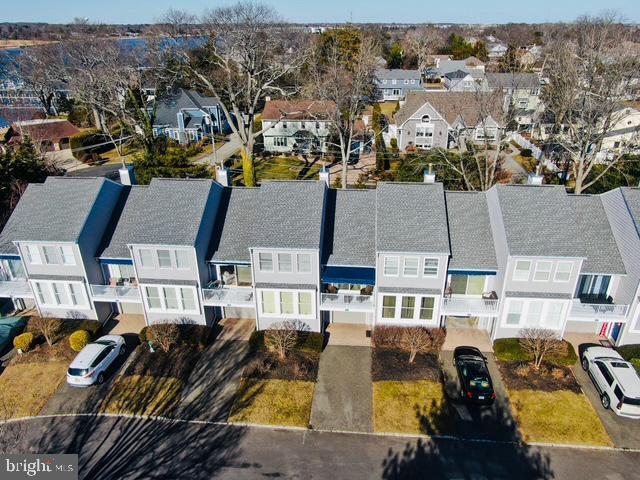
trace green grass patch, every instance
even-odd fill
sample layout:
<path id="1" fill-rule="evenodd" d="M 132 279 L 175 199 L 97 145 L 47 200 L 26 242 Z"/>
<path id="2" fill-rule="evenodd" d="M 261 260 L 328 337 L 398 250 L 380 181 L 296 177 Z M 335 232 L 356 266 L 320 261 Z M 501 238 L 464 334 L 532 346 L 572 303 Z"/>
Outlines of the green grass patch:
<path id="1" fill-rule="evenodd" d="M 398 103 L 397 101 L 390 101 L 386 102 L 383 102 L 378 105 L 380 105 L 381 113 L 386 116 L 389 120 L 393 119 L 394 111 L 397 107 Z"/>
<path id="2" fill-rule="evenodd" d="M 640 344 L 630 344 L 626 345 L 615 348 L 625 360 L 630 361 L 633 359 L 640 359 Z"/>
<path id="3" fill-rule="evenodd" d="M 298 339 L 294 350 L 310 353 L 321 353 L 324 342 L 324 336 L 322 333 L 308 332 L 300 332 L 298 335 Z M 264 331 L 253 331 L 249 340 L 250 349 L 253 351 L 261 350 L 265 349 L 264 338 Z"/>
<path id="4" fill-rule="evenodd" d="M 175 378 L 137 375 L 122 376 L 115 382 L 102 407 L 102 411 L 106 413 L 140 415 L 144 416 L 159 415 L 166 415 L 174 411 L 180 400 L 183 387 L 183 382 Z"/>
<path id="5" fill-rule="evenodd" d="M 386 381 L 374 382 L 373 387 L 374 431 L 379 432 L 390 432 L 416 434 L 444 434 L 451 431 L 451 425 L 443 385 L 439 382 L 421 380 L 419 381 Z"/>
<path id="6" fill-rule="evenodd" d="M 305 180 L 318 179 L 318 175 L 321 168 L 320 162 L 309 162 L 308 164 L 296 157 L 271 157 L 273 158 L 257 159 L 255 163 L 256 167 L 256 176 L 259 182 L 263 180 Z M 241 163 L 232 168 L 242 168 Z"/>
<path id="7" fill-rule="evenodd" d="M 611 446 L 612 442 L 593 407 L 583 393 L 578 394 L 568 391 L 545 392 L 530 390 L 510 390 L 509 395 L 514 414 L 519 424 L 521 432 L 525 441 L 532 442 L 567 444 L 578 444 L 602 446 Z"/>
<path id="8" fill-rule="evenodd" d="M 521 347 L 517 338 L 505 338 L 494 341 L 494 353 L 498 361 L 512 362 L 514 361 L 525 362 L 533 361 L 533 357 L 525 352 Z M 562 340 L 566 350 L 561 354 L 547 356 L 544 360 L 549 363 L 564 366 L 573 366 L 577 362 L 578 358 L 574 348 L 569 342 Z"/>
<path id="9" fill-rule="evenodd" d="M 281 380 L 248 380 L 243 381 L 239 386 L 229 420 L 231 422 L 304 427 L 308 427 L 310 419 L 314 388 L 314 382 Z"/>

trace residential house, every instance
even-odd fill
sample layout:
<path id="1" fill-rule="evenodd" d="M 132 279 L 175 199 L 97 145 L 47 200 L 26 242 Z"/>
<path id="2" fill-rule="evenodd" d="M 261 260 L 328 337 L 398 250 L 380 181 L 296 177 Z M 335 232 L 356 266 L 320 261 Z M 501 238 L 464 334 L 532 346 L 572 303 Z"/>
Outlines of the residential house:
<path id="1" fill-rule="evenodd" d="M 503 107 L 506 117 L 515 123 L 514 128 L 521 130 L 532 130 L 534 124 L 542 114 L 544 110 L 544 105 L 540 98 L 541 88 L 541 84 L 539 76 L 533 73 L 486 73 L 486 80 L 488 88 L 491 92 L 502 93 L 504 101 Z"/>
<path id="2" fill-rule="evenodd" d="M 335 104 L 329 102 L 309 100 L 269 100 L 266 104 L 261 116 L 263 132 L 264 150 L 268 152 L 279 153 L 309 153 L 326 152 L 328 148 L 327 142 L 331 131 L 331 122 L 336 109 Z"/>
<path id="3" fill-rule="evenodd" d="M 452 72 L 446 73 L 442 79 L 446 90 L 456 92 L 475 92 L 484 90 L 483 84 L 484 76 L 474 77 L 471 73 L 461 70 L 456 70 Z"/>
<path id="4" fill-rule="evenodd" d="M 453 148 L 461 141 L 484 142 L 494 142 L 499 140 L 500 134 L 504 127 L 502 120 L 503 116 L 501 100 L 499 96 L 483 93 L 459 92 L 411 92 L 404 104 L 395 116 L 395 128 L 391 130 L 395 133 L 400 151 L 405 151 L 409 148 L 425 149 L 434 148 Z"/>
<path id="5" fill-rule="evenodd" d="M 618 151 L 622 148 L 628 149 L 640 146 L 640 110 L 633 107 L 625 107 L 613 113 L 611 120 L 611 125 L 608 132 L 604 134 L 601 143 L 601 149 L 607 151 Z"/>
<path id="6" fill-rule="evenodd" d="M 205 96 L 196 91 L 181 88 L 169 94 L 158 98 L 153 115 L 153 132 L 156 137 L 167 137 L 177 141 L 181 144 L 185 144 L 202 141 L 206 137 L 218 133 L 223 132 L 226 119 L 219 101 L 214 98 Z"/>
<path id="7" fill-rule="evenodd" d="M 29 137 L 35 146 L 43 151 L 57 151 L 70 148 L 70 138 L 81 130 L 67 120 L 53 119 L 35 119 L 33 120 L 18 121 L 12 124 L 6 136 L 8 138 L 7 143 L 11 146 L 16 146 L 21 143 L 25 137 Z"/>
<path id="8" fill-rule="evenodd" d="M 422 73 L 418 70 L 386 69 L 380 69 L 375 71 L 375 82 L 378 89 L 378 100 L 382 102 L 387 101 L 399 101 L 404 99 L 409 91 L 422 90 Z"/>
<path id="9" fill-rule="evenodd" d="M 12 124 L 18 122 L 46 118 L 46 114 L 42 108 L 32 107 L 23 107 L 19 108 L 15 107 L 0 107 L 0 136 L 4 138 L 4 136 L 9 130 Z"/>
<path id="10" fill-rule="evenodd" d="M 508 49 L 508 45 L 498 42 L 491 42 L 487 45 L 488 55 L 489 59 L 493 60 L 497 60 L 503 57 L 507 53 Z"/>

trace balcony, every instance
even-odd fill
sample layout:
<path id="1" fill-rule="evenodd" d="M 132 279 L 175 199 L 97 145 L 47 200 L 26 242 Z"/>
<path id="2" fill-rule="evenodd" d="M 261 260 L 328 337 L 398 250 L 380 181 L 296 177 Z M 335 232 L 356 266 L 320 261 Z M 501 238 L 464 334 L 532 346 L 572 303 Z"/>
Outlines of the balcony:
<path id="1" fill-rule="evenodd" d="M 442 315 L 461 316 L 494 316 L 498 314 L 499 299 L 487 299 L 475 297 L 455 296 L 443 298 L 441 313 Z"/>
<path id="2" fill-rule="evenodd" d="M 25 280 L 15 280 L 13 281 L 0 281 L 0 298 L 33 298 L 33 294 L 28 282 Z"/>
<path id="3" fill-rule="evenodd" d="M 362 312 L 374 312 L 374 301 L 372 295 L 366 295 L 322 293 L 320 309 L 327 311 Z"/>
<path id="4" fill-rule="evenodd" d="M 105 285 L 90 285 L 92 296 L 95 301 L 131 303 L 141 303 L 142 301 L 138 286 L 130 285 L 117 286 Z"/>
<path id="5" fill-rule="evenodd" d="M 234 307 L 255 307 L 253 289 L 249 288 L 243 288 L 239 287 L 235 288 L 223 288 L 207 289 L 203 289 L 204 305 L 209 306 Z"/>
<path id="6" fill-rule="evenodd" d="M 589 320 L 605 320 L 625 319 L 629 306 L 610 303 L 582 303 L 579 299 L 574 299 L 570 310 L 569 317 L 571 318 Z"/>

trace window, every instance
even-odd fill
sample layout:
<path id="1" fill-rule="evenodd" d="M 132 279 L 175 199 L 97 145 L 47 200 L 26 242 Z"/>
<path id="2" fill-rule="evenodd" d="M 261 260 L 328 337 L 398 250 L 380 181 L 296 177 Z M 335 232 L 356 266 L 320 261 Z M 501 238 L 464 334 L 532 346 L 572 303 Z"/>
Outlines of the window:
<path id="1" fill-rule="evenodd" d="M 387 256 L 384 260 L 384 268 L 383 272 L 385 276 L 398 276 L 399 272 L 399 258 L 394 256 Z"/>
<path id="2" fill-rule="evenodd" d="M 439 259 L 435 258 L 425 258 L 424 263 L 423 271 L 423 275 L 427 277 L 435 277 L 438 275 Z"/>
<path id="3" fill-rule="evenodd" d="M 555 273 L 554 278 L 554 282 L 569 282 L 572 272 L 573 266 L 573 262 L 558 262 Z"/>
<path id="4" fill-rule="evenodd" d="M 60 253 L 58 247 L 50 246 L 44 246 L 43 248 L 45 263 L 49 265 L 57 265 L 62 263 L 59 253 Z"/>
<path id="5" fill-rule="evenodd" d="M 168 250 L 157 250 L 157 255 L 159 268 L 163 269 L 167 269 L 172 267 L 171 256 L 171 252 Z"/>
<path id="6" fill-rule="evenodd" d="M 612 385 L 614 381 L 614 379 L 608 369 L 602 362 L 596 361 L 595 363 L 608 385 Z"/>
<path id="7" fill-rule="evenodd" d="M 289 273 L 293 271 L 292 258 L 291 254 L 287 253 L 277 253 L 278 265 L 278 271 L 280 272 Z"/>
<path id="8" fill-rule="evenodd" d="M 190 252 L 186 250 L 176 250 L 175 252 L 176 264 L 177 269 L 190 269 Z"/>
<path id="9" fill-rule="evenodd" d="M 297 254 L 297 269 L 298 273 L 312 273 L 312 265 L 311 254 L 305 253 L 303 254 Z"/>
<path id="10" fill-rule="evenodd" d="M 383 295 L 382 318 L 395 318 L 396 296 Z"/>
<path id="11" fill-rule="evenodd" d="M 512 300 L 509 305 L 509 307 L 506 320 L 506 324 L 512 326 L 516 326 L 520 324 L 521 317 L 523 306 L 523 302 L 518 300 Z"/>
<path id="12" fill-rule="evenodd" d="M 429 115 L 425 115 L 421 118 L 421 122 L 424 123 L 430 123 L 430 119 L 431 120 Z"/>
<path id="13" fill-rule="evenodd" d="M 401 319 L 414 319 L 415 301 L 415 297 L 411 296 L 403 296 L 401 306 Z"/>
<path id="14" fill-rule="evenodd" d="M 167 310 L 180 310 L 180 306 L 178 302 L 177 292 L 175 288 L 170 287 L 168 288 L 163 288 L 163 292 L 165 299 L 166 306 Z"/>
<path id="15" fill-rule="evenodd" d="M 274 146 L 279 147 L 287 147 L 287 137 L 274 137 Z M 283 128 L 286 128 L 286 124 L 283 124 Z"/>
<path id="16" fill-rule="evenodd" d="M 236 270 L 237 274 L 238 286 L 252 286 L 252 276 L 251 267 L 247 266 L 237 266 Z"/>
<path id="17" fill-rule="evenodd" d="M 540 301 L 533 301 L 528 304 L 527 321 L 527 326 L 531 328 L 538 327 L 540 323 L 542 311 L 544 304 Z"/>
<path id="18" fill-rule="evenodd" d="M 408 85 L 409 83 L 409 79 L 405 79 L 404 81 L 405 85 Z"/>
<path id="19" fill-rule="evenodd" d="M 561 325 L 562 318 L 563 304 L 557 302 L 553 302 L 548 304 L 547 311 L 545 317 L 544 324 L 546 328 L 555 329 L 559 329 Z"/>
<path id="20" fill-rule="evenodd" d="M 147 249 L 141 249 L 140 248 L 139 253 L 142 268 L 154 268 L 153 253 L 151 250 Z"/>
<path id="21" fill-rule="evenodd" d="M 197 309 L 194 297 L 193 290 L 186 288 L 179 288 L 180 296 L 182 304 L 183 310 L 187 310 L 194 311 Z"/>
<path id="22" fill-rule="evenodd" d="M 417 277 L 418 275 L 419 261 L 419 257 L 405 257 L 404 260 L 403 276 L 410 277 Z"/>
<path id="23" fill-rule="evenodd" d="M 159 291 L 158 287 L 146 287 L 146 292 L 148 307 L 151 309 L 161 309 L 162 307 Z"/>
<path id="24" fill-rule="evenodd" d="M 537 261 L 536 263 L 534 275 L 533 280 L 536 281 L 549 281 L 551 275 L 551 271 L 553 263 L 550 261 Z"/>
<path id="25" fill-rule="evenodd" d="M 259 253 L 259 270 L 262 272 L 273 272 L 273 255 L 270 253 Z"/>
<path id="26" fill-rule="evenodd" d="M 420 320 L 433 320 L 434 305 L 435 301 L 434 297 L 422 297 L 420 307 Z"/>
<path id="27" fill-rule="evenodd" d="M 64 283 L 51 283 L 54 295 L 55 303 L 58 305 L 68 305 L 69 301 Z"/>
<path id="28" fill-rule="evenodd" d="M 69 284 L 69 291 L 72 305 L 85 305 L 84 296 L 82 292 L 82 288 L 80 285 L 71 283 L 73 284 Z"/>
<path id="29" fill-rule="evenodd" d="M 288 127 L 287 123 L 285 122 L 282 123 L 282 128 L 285 129 L 289 128 Z"/>
<path id="30" fill-rule="evenodd" d="M 280 314 L 290 315 L 294 314 L 294 292 L 280 292 Z"/>
<path id="31" fill-rule="evenodd" d="M 529 279 L 529 275 L 531 267 L 531 261 L 527 260 L 517 260 L 515 266 L 513 276 L 513 281 L 526 281 Z"/>
<path id="32" fill-rule="evenodd" d="M 313 295 L 309 292 L 299 292 L 298 297 L 298 310 L 301 315 L 313 315 L 313 304 L 312 306 L 313 299 Z"/>
<path id="33" fill-rule="evenodd" d="M 68 245 L 65 245 L 60 247 L 60 252 L 62 260 L 63 265 L 76 265 L 75 257 L 74 255 L 72 246 Z"/>
<path id="34" fill-rule="evenodd" d="M 271 291 L 262 291 L 261 294 L 261 298 L 262 312 L 265 314 L 275 314 L 276 312 L 275 296 L 275 292 Z"/>
<path id="35" fill-rule="evenodd" d="M 470 276 L 466 275 L 451 275 L 450 287 L 453 294 L 466 295 L 481 295 L 484 291 L 485 281 L 486 277 L 482 275 L 474 275 Z"/>
<path id="36" fill-rule="evenodd" d="M 42 286 L 41 282 L 36 282 L 35 284 L 37 296 L 40 303 L 41 304 L 45 304 L 47 303 Z"/>

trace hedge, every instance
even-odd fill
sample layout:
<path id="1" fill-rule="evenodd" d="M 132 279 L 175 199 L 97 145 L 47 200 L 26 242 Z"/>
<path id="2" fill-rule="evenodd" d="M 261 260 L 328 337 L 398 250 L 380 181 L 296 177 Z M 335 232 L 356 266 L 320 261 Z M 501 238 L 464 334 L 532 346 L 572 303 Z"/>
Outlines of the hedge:
<path id="1" fill-rule="evenodd" d="M 70 346 L 74 351 L 79 352 L 90 342 L 90 335 L 88 331 L 84 330 L 78 330 L 74 332 L 69 336 L 69 342 Z"/>
<path id="2" fill-rule="evenodd" d="M 34 336 L 31 332 L 27 332 L 14 337 L 13 342 L 14 347 L 22 352 L 26 352 L 31 349 L 34 340 Z"/>
<path id="3" fill-rule="evenodd" d="M 507 362 L 512 361 L 528 362 L 533 360 L 532 356 L 526 353 L 521 347 L 518 338 L 503 338 L 495 341 L 493 346 L 495 355 L 498 360 Z M 565 353 L 561 355 L 553 355 L 545 357 L 545 361 L 559 365 L 566 366 L 572 366 L 576 363 L 578 358 L 574 348 L 569 342 L 562 340 L 566 347 Z"/>
<path id="4" fill-rule="evenodd" d="M 109 138 L 98 130 L 92 129 L 79 132 L 79 133 L 70 137 L 70 147 L 75 158 L 83 162 L 91 161 L 95 156 L 108 151 L 115 147 L 111 144 L 100 145 L 109 141 Z M 91 148 L 87 148 L 93 145 L 99 145 L 99 146 Z"/>
<path id="5" fill-rule="evenodd" d="M 196 346 L 203 348 L 209 345 L 213 339 L 213 329 L 204 325 L 178 324 L 179 334 L 178 344 L 184 346 Z M 152 326 L 146 326 L 139 332 L 138 336 L 141 343 L 147 343 L 150 339 L 149 332 L 149 328 L 153 328 L 153 324 Z"/>
<path id="6" fill-rule="evenodd" d="M 625 345 L 617 348 L 618 353 L 622 356 L 625 360 L 630 361 L 633 359 L 640 359 L 640 344 L 628 344 L 630 345 Z"/>
<path id="7" fill-rule="evenodd" d="M 324 336 L 322 333 L 308 332 L 298 332 L 298 339 L 295 348 L 296 350 L 314 353 L 321 353 L 324 343 Z M 249 346 L 251 351 L 254 352 L 265 348 L 264 341 L 264 331 L 254 331 L 251 335 L 249 341 Z"/>

